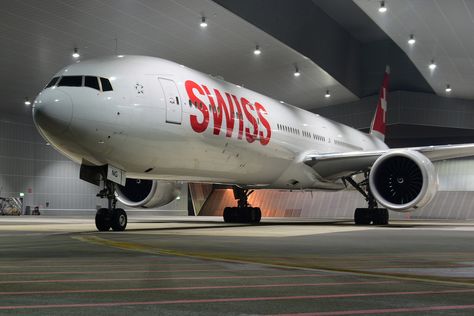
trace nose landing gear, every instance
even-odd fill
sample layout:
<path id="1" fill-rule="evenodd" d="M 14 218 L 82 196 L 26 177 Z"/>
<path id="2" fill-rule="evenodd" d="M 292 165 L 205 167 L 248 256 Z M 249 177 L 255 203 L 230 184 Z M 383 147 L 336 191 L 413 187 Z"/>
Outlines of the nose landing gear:
<path id="1" fill-rule="evenodd" d="M 95 219 L 96 228 L 100 231 L 109 231 L 111 227 L 113 231 L 124 231 L 127 225 L 127 216 L 126 211 L 120 208 L 116 208 L 117 199 L 115 195 L 115 183 L 108 180 L 104 180 L 104 188 L 97 195 L 99 198 L 108 198 L 108 208 L 102 208 L 98 210 L 96 214 Z"/>
<path id="2" fill-rule="evenodd" d="M 229 223 L 259 223 L 261 219 L 261 211 L 259 207 L 252 207 L 248 202 L 248 197 L 255 191 L 237 187 L 233 187 L 234 198 L 238 201 L 238 207 L 226 207 L 223 214 L 224 222 Z"/>

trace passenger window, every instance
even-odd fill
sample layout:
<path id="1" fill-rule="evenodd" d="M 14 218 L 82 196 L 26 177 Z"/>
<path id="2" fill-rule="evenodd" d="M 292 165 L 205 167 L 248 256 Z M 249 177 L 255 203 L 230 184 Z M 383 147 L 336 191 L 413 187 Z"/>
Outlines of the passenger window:
<path id="1" fill-rule="evenodd" d="M 47 85 L 45 88 L 48 88 L 54 86 L 57 82 L 59 78 L 60 77 L 54 77 Z"/>
<path id="2" fill-rule="evenodd" d="M 59 82 L 58 86 L 79 87 L 83 86 L 82 85 L 82 76 L 63 76 Z"/>
<path id="3" fill-rule="evenodd" d="M 102 91 L 104 92 L 108 91 L 112 91 L 113 89 L 111 84 L 109 80 L 105 78 L 100 77 L 100 81 L 102 86 Z"/>
<path id="4" fill-rule="evenodd" d="M 89 76 L 85 76 L 84 85 L 85 87 L 89 87 L 97 90 L 100 91 L 99 82 L 98 84 L 98 79 L 97 77 Z"/>

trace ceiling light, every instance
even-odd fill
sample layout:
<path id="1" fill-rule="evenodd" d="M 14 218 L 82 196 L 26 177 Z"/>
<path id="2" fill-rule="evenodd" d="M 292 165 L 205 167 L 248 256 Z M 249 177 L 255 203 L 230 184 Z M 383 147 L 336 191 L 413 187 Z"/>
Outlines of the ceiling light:
<path id="1" fill-rule="evenodd" d="M 299 77 L 301 73 L 300 74 L 299 70 L 297 66 L 295 66 L 295 70 L 294 75 L 295 77 Z"/>
<path id="2" fill-rule="evenodd" d="M 381 1 L 380 4 L 380 6 L 378 10 L 381 13 L 385 13 L 387 11 L 387 7 L 385 5 L 385 1 Z"/>
<path id="3" fill-rule="evenodd" d="M 116 57 L 121 58 L 125 57 L 123 56 L 125 55 L 119 55 Z"/>
<path id="4" fill-rule="evenodd" d="M 282 104 L 284 104 L 284 101 L 280 100 L 279 102 Z"/>
<path id="5" fill-rule="evenodd" d="M 330 92 L 328 91 L 330 90 L 327 90 L 325 96 L 325 98 L 330 98 L 331 96 Z"/>
<path id="6" fill-rule="evenodd" d="M 436 62 L 435 64 L 434 60 L 431 60 L 431 63 L 429 65 L 429 69 L 431 70 L 435 70 L 437 67 Z"/>
<path id="7" fill-rule="evenodd" d="M 413 45 L 417 42 L 416 41 L 413 34 L 411 34 L 409 40 L 408 39 L 408 44 Z"/>
<path id="8" fill-rule="evenodd" d="M 75 47 L 72 55 L 73 58 L 79 58 L 80 56 L 79 52 L 78 54 L 78 49 L 76 48 Z"/>
<path id="9" fill-rule="evenodd" d="M 28 106 L 31 105 L 31 100 L 30 102 L 29 98 L 25 98 L 24 104 Z"/>
<path id="10" fill-rule="evenodd" d="M 445 90 L 446 93 L 450 93 L 452 90 L 452 89 L 449 84 L 447 84 Z"/>
<path id="11" fill-rule="evenodd" d="M 200 27 L 202 28 L 206 28 L 208 25 L 206 21 L 206 18 L 203 16 L 201 19 Z"/>
<path id="12" fill-rule="evenodd" d="M 261 49 L 260 51 L 259 45 L 256 45 L 256 47 L 254 51 L 255 56 L 256 55 L 260 55 L 261 53 Z"/>

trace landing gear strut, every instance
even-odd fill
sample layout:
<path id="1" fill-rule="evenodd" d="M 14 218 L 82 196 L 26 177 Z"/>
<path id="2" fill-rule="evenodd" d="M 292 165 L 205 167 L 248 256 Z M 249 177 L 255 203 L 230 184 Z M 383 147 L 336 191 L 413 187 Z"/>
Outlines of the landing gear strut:
<path id="1" fill-rule="evenodd" d="M 256 207 L 252 207 L 248 202 L 248 197 L 255 191 L 237 187 L 233 187 L 234 198 L 238 201 L 238 207 L 225 207 L 223 216 L 225 223 L 259 223 L 261 219 L 261 212 L 260 208 Z"/>
<path id="2" fill-rule="evenodd" d="M 354 221 L 356 225 L 370 225 L 371 223 L 375 225 L 388 225 L 389 221 L 389 214 L 387 209 L 383 208 L 378 208 L 377 202 L 373 196 L 370 190 L 368 179 L 369 173 L 368 171 L 364 171 L 364 180 L 360 182 L 356 182 L 352 177 L 354 174 L 348 177 L 343 178 L 344 181 L 348 183 L 352 186 L 360 193 L 364 196 L 368 204 L 368 208 L 356 208 L 354 215 Z"/>
<path id="3" fill-rule="evenodd" d="M 108 198 L 108 208 L 102 208 L 98 210 L 96 214 L 95 221 L 96 226 L 99 231 L 109 231 L 111 227 L 113 231 L 124 231 L 127 225 L 127 215 L 125 211 L 120 208 L 116 208 L 117 200 L 115 194 L 115 184 L 108 180 L 104 180 L 104 187 L 97 195 L 99 198 Z"/>

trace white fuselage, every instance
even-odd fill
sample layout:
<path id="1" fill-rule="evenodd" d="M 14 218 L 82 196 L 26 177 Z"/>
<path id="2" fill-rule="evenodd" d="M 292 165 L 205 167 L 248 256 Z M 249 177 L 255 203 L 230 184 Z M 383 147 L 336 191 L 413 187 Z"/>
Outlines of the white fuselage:
<path id="1" fill-rule="evenodd" d="M 284 188 L 341 189 L 340 183 L 321 178 L 312 168 L 303 164 L 302 159 L 309 154 L 386 149 L 386 145 L 376 138 L 304 110 L 278 101 L 252 91 L 163 59 L 139 56 L 116 56 L 73 64 L 58 72 L 56 76 L 92 76 L 109 78 L 113 91 L 104 91 L 82 86 L 55 86 L 47 88 L 40 93 L 35 102 L 33 111 L 35 122 L 43 136 L 57 149 L 76 162 L 97 165 L 109 164 L 127 171 L 127 178 L 158 179 L 231 184 L 253 187 Z"/>

